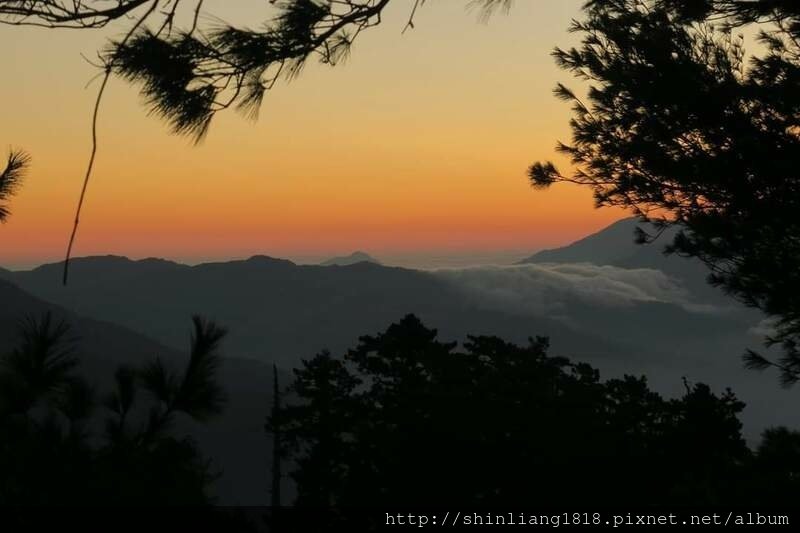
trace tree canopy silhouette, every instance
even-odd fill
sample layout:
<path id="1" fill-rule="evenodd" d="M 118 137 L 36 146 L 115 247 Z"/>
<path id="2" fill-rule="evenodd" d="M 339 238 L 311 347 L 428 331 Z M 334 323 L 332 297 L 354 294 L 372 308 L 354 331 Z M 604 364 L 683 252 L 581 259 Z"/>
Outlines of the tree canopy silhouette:
<path id="1" fill-rule="evenodd" d="M 168 369 L 157 359 L 140 369 L 121 367 L 115 373 L 113 390 L 103 396 L 77 372 L 80 361 L 75 339 L 69 326 L 49 313 L 39 318 L 29 317 L 21 322 L 18 347 L 0 358 L 0 501 L 7 505 L 204 505 L 212 502 L 206 491 L 214 477 L 208 462 L 202 457 L 193 441 L 171 435 L 171 425 L 178 414 L 202 421 L 221 412 L 225 397 L 216 380 L 216 370 L 219 360 L 218 345 L 226 332 L 213 323 L 195 317 L 189 360 L 182 374 Z M 106 414 L 104 420 L 97 417 L 101 408 Z"/>
<path id="2" fill-rule="evenodd" d="M 760 461 L 774 463 L 797 456 L 797 434 L 780 429 L 767 434 L 761 452 L 754 454 L 745 445 L 738 416 L 744 406 L 729 390 L 717 396 L 705 384 L 687 384 L 684 396 L 667 400 L 649 389 L 646 379 L 631 376 L 603 381 L 592 366 L 548 355 L 548 339 L 539 337 L 521 347 L 492 336 L 469 337 L 460 349 L 456 343 L 443 342 L 411 314 L 376 336 L 366 336 L 341 358 L 324 351 L 302 365 L 287 393 L 294 400 L 283 406 L 279 415 L 285 451 L 296 465 L 292 475 L 298 486 L 297 506 L 324 507 L 470 504 L 503 505 L 535 501 L 541 504 L 585 503 L 676 504 L 709 504 L 740 501 L 789 502 L 797 488 L 797 480 L 776 467 L 762 470 Z M 782 496 L 771 490 L 758 494 L 774 474 L 787 491 Z"/>
<path id="3" fill-rule="evenodd" d="M 558 65 L 588 85 L 586 100 L 560 83 L 554 93 L 572 104 L 572 142 L 558 144 L 558 150 L 570 157 L 575 171 L 564 175 L 551 162 L 535 163 L 529 171 L 533 186 L 546 187 L 555 182 L 579 183 L 592 189 L 598 206 L 621 206 L 656 224 L 657 230 L 676 223 L 681 229 L 664 251 L 701 259 L 710 269 L 710 282 L 775 320 L 775 331 L 767 343 L 783 345 L 782 359 L 775 363 L 751 351 L 745 358 L 751 367 L 779 366 L 785 385 L 800 380 L 800 173 L 800 3 L 777 0 L 746 2 L 730 0 L 700 0 L 694 3 L 669 0 L 593 0 L 585 3 L 585 19 L 573 22 L 570 30 L 583 36 L 580 46 L 552 52 Z M 741 31 L 757 29 L 759 45 L 747 55 Z M 655 240 L 659 233 L 639 233 L 639 241 Z"/>
<path id="4" fill-rule="evenodd" d="M 19 150 L 12 150 L 9 154 L 4 168 L 0 173 L 0 222 L 5 222 L 10 215 L 10 209 L 8 202 L 13 195 L 16 194 L 23 180 L 31 161 L 30 157 L 26 152 Z"/>

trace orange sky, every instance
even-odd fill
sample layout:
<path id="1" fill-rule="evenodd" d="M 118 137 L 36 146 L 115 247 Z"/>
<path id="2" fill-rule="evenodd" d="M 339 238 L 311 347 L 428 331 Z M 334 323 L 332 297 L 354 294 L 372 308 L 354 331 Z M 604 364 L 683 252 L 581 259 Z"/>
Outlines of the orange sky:
<path id="1" fill-rule="evenodd" d="M 524 171 L 530 163 L 543 158 L 564 162 L 551 150 L 557 139 L 568 140 L 569 107 L 551 96 L 555 81 L 573 81 L 555 68 L 549 54 L 554 45 L 568 46 L 572 38 L 564 31 L 583 0 L 517 1 L 509 15 L 497 15 L 486 25 L 478 23 L 463 0 L 430 1 L 417 13 L 416 28 L 401 35 L 411 2 L 394 1 L 380 26 L 360 35 L 348 64 L 334 68 L 310 65 L 298 80 L 280 85 L 266 97 L 259 122 L 253 123 L 234 113 L 220 114 L 201 146 L 171 135 L 160 120 L 147 116 L 135 89 L 113 79 L 100 115 L 100 148 L 74 255 L 121 254 L 134 257 L 159 256 L 185 260 L 234 257 L 262 254 L 284 257 L 319 256 L 361 249 L 377 255 L 430 250 L 450 252 L 533 250 L 577 238 L 623 216 L 619 211 L 594 209 L 589 191 L 567 184 L 542 192 L 529 188 Z M 0 27 L 0 31 L 0 58 L 0 147 L 20 146 L 32 153 L 35 162 L 27 184 L 13 203 L 13 216 L 0 230 L 0 265 L 16 266 L 62 258 L 89 149 L 89 122 L 97 84 L 84 88 L 96 72 L 80 55 L 92 56 L 110 32 Z M 255 24 L 264 16 L 264 1 L 206 1 L 206 10 L 231 21 Z"/>

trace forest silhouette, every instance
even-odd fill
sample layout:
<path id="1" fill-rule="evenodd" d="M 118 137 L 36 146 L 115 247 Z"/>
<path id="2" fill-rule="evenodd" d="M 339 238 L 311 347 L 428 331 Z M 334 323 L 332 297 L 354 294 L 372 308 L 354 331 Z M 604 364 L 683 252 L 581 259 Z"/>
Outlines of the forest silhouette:
<path id="1" fill-rule="evenodd" d="M 524 347 L 489 336 L 471 336 L 461 345 L 442 341 L 415 316 L 409 315 L 375 336 L 365 336 L 341 357 L 325 351 L 302 363 L 289 387 L 276 394 L 266 430 L 278 440 L 274 449 L 288 466 L 296 488 L 296 501 L 279 503 L 315 508 L 445 505 L 468 502 L 487 505 L 536 503 L 555 506 L 567 502 L 599 505 L 623 502 L 646 505 L 792 504 L 800 482 L 800 433 L 784 428 L 768 429 L 755 451 L 746 446 L 737 416 L 745 406 L 729 389 L 718 394 L 702 383 L 686 383 L 684 396 L 667 400 L 649 389 L 646 378 L 631 376 L 603 381 L 594 367 L 548 354 L 548 339 L 536 336 Z M 207 488 L 214 475 L 192 441 L 169 433 L 176 415 L 202 420 L 223 415 L 224 394 L 217 382 L 216 371 L 224 329 L 195 317 L 189 359 L 182 373 L 171 371 L 156 359 L 137 369 L 122 367 L 114 373 L 112 390 L 101 398 L 80 374 L 80 355 L 74 350 L 68 325 L 47 315 L 21 322 L 18 347 L 2 358 L 0 409 L 0 479 L 0 497 L 5 504 L 74 505 L 211 505 Z"/>
<path id="2" fill-rule="evenodd" d="M 686 383 L 684 396 L 667 400 L 648 388 L 646 377 L 629 376 L 603 381 L 592 366 L 549 355 L 547 338 L 532 338 L 527 346 L 518 346 L 496 337 L 470 336 L 460 349 L 456 342 L 444 342 L 411 314 L 378 335 L 361 337 L 359 344 L 340 357 L 323 351 L 296 370 L 289 392 L 298 399 L 280 410 L 278 426 L 284 439 L 284 452 L 296 466 L 292 474 L 298 489 L 297 505 L 314 507 L 385 506 L 433 506 L 468 502 L 488 506 L 536 504 L 660 504 L 691 505 L 745 503 L 791 504 L 797 494 L 798 482 L 792 466 L 800 457 L 800 434 L 783 428 L 767 430 L 757 451 L 746 447 L 737 416 L 744 406 L 729 389 L 717 395 L 706 385 Z"/>

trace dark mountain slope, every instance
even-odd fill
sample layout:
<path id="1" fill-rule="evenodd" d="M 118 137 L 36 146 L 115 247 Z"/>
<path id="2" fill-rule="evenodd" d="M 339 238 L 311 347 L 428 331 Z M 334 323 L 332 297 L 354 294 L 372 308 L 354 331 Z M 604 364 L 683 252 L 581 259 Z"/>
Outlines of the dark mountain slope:
<path id="1" fill-rule="evenodd" d="M 638 224 L 637 218 L 627 218 L 618 221 L 597 232 L 580 239 L 568 245 L 553 249 L 542 250 L 524 259 L 519 263 L 543 263 L 547 262 L 560 263 L 570 263 L 587 262 L 599 265 L 612 265 L 617 266 L 635 253 L 634 231 Z"/>

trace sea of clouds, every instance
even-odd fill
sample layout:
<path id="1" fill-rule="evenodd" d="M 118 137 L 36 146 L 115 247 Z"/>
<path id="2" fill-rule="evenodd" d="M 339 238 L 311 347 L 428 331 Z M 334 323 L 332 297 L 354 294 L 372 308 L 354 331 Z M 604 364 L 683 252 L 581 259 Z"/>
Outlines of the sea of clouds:
<path id="1" fill-rule="evenodd" d="M 485 266 L 455 269 L 443 269 L 431 270 L 432 274 L 464 291 L 474 302 L 488 307 L 518 312 L 551 315 L 563 312 L 570 303 L 604 307 L 627 307 L 646 302 L 658 302 L 678 305 L 692 312 L 711 311 L 710 306 L 692 300 L 690 293 L 678 281 L 655 269 L 628 269 L 611 266 L 599 266 L 587 263 L 549 264 L 545 263 L 507 266 Z"/>

